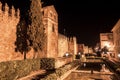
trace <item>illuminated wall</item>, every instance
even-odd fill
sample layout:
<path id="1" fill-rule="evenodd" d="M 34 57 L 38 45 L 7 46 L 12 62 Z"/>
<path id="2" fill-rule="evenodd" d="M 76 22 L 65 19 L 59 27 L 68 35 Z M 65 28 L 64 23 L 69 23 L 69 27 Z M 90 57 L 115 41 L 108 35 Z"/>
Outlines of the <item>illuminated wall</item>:
<path id="1" fill-rule="evenodd" d="M 17 38 L 21 35 L 18 34 L 20 30 L 22 33 L 21 27 L 20 29 L 20 25 L 19 27 L 18 24 L 21 25 L 20 20 L 22 21 L 24 19 L 21 19 L 21 15 L 23 15 L 19 13 L 21 13 L 21 11 L 12 5 L 7 6 L 9 5 L 7 4 L 6 0 L 1 0 L 0 3 L 0 62 L 6 61 L 17 60 L 22 60 L 24 59 L 24 55 L 22 53 L 18 52 L 17 51 L 16 47 L 16 43 L 18 40 Z M 26 58 L 28 59 L 33 58 L 34 54 L 36 54 L 37 55 L 35 51 L 32 48 L 28 53 L 27 51 Z M 41 11 L 41 2 L 39 0 L 37 5 L 40 6 L 40 7 L 36 7 L 40 9 L 38 10 Z M 40 51 L 39 53 L 41 54 L 35 57 L 38 57 L 42 55 Z M 4 5 L 4 1 L 6 2 Z M 41 13 L 38 14 L 41 15 Z M 22 39 L 20 40 L 21 42 L 22 40 Z M 24 24 L 26 23 L 21 23 Z M 26 11 L 25 13 L 27 13 Z M 26 29 L 25 31 L 27 31 Z M 23 34 L 22 36 L 24 36 Z M 31 7 L 31 4 L 30 5 Z M 41 19 L 40 20 L 41 22 Z"/>
<path id="2" fill-rule="evenodd" d="M 120 18 L 113 27 L 112 32 L 113 32 L 114 44 L 115 57 L 118 58 L 118 54 L 120 54 Z"/>
<path id="3" fill-rule="evenodd" d="M 109 51 L 113 51 L 114 50 L 113 46 L 114 48 L 113 41 L 113 33 L 100 33 L 100 42 L 101 48 L 105 47 L 106 45 L 107 47 L 109 50 Z"/>
<path id="4" fill-rule="evenodd" d="M 0 61 L 7 61 L 13 59 L 13 58 L 15 55 L 15 48 L 16 34 L 16 27 L 20 19 L 19 13 L 20 14 L 19 10 L 17 10 L 17 13 L 15 10 L 13 6 L 12 5 L 12 9 L 9 8 L 6 2 L 5 6 L 1 6 L 3 5 L 2 4 L 0 1 Z M 3 7 L 6 9 L 4 10 L 2 10 Z M 9 11 L 10 9 L 11 13 L 10 15 Z M 16 12 L 17 14 L 15 17 Z"/>
<path id="5" fill-rule="evenodd" d="M 66 52 L 68 52 L 68 41 L 66 36 L 61 34 L 59 34 L 58 41 L 58 57 L 63 57 Z"/>
<path id="6" fill-rule="evenodd" d="M 85 53 L 84 52 L 84 46 L 86 45 L 82 44 L 78 44 L 78 51 L 77 52 Z"/>
<path id="7" fill-rule="evenodd" d="M 74 54 L 77 54 L 78 49 L 77 46 L 78 46 L 77 43 L 77 38 L 75 37 L 73 37 L 74 43 Z"/>
<path id="8" fill-rule="evenodd" d="M 88 46 L 84 46 L 84 54 L 90 53 L 89 52 Z"/>
<path id="9" fill-rule="evenodd" d="M 43 7 L 42 11 L 43 15 L 43 23 L 45 30 L 45 32 L 47 36 L 47 53 L 46 57 L 49 57 L 56 58 L 58 54 L 58 15 L 53 5 L 49 6 Z"/>

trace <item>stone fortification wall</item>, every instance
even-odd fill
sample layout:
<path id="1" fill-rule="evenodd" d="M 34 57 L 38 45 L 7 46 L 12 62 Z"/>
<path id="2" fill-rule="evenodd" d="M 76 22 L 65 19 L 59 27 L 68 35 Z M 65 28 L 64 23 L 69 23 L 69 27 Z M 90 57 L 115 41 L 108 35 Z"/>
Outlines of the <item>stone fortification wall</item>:
<path id="1" fill-rule="evenodd" d="M 45 30 L 45 32 L 47 36 L 47 57 L 49 57 L 56 58 L 58 55 L 58 15 L 53 5 L 49 6 L 47 6 L 42 8 L 42 12 L 43 14 L 42 19 L 43 17 L 43 22 Z"/>
<path id="2" fill-rule="evenodd" d="M 4 61 L 11 60 L 15 54 L 14 55 L 15 51 L 15 47 L 16 35 L 16 27 L 20 19 L 20 15 L 19 17 L 20 12 L 18 8 L 17 12 L 13 6 L 11 7 L 13 8 L 8 7 L 7 2 L 4 7 L 3 5 L 0 1 L 0 61 Z"/>
<path id="3" fill-rule="evenodd" d="M 67 37 L 61 34 L 59 34 L 58 39 L 58 57 L 63 57 L 66 52 L 68 52 L 68 41 Z"/>
<path id="4" fill-rule="evenodd" d="M 23 7 L 17 6 L 15 6 L 19 3 L 11 2 L 11 6 L 9 2 L 4 3 L 6 2 L 3 0 L 1 0 L 0 3 L 0 62 L 14 60 L 22 60 L 24 59 L 24 55 L 21 53 L 26 52 L 21 50 L 27 49 L 26 48 L 26 44 L 23 44 L 28 42 L 31 44 L 27 44 L 31 49 L 27 52 L 26 57 L 28 59 L 42 57 L 46 56 L 45 55 L 44 51 L 42 46 L 45 41 L 44 36 L 44 30 L 42 26 L 40 25 L 42 24 L 41 17 L 41 2 L 39 0 L 33 1 L 35 0 L 32 0 L 32 2 L 28 0 L 25 0 L 25 6 L 23 3 Z M 20 2 L 20 0 L 17 1 Z M 12 5 L 13 3 L 14 7 Z M 37 9 L 38 7 L 39 9 L 39 10 Z M 29 13 L 29 17 L 28 15 Z M 37 6 L 34 6 L 35 5 Z M 24 8 L 25 7 L 27 8 Z M 18 8 L 20 9 L 17 9 Z M 28 10 L 29 9 L 31 10 Z M 32 23 L 29 23 L 30 22 Z M 31 34 L 28 34 L 29 33 Z M 40 50 L 41 49 L 43 50 Z"/>

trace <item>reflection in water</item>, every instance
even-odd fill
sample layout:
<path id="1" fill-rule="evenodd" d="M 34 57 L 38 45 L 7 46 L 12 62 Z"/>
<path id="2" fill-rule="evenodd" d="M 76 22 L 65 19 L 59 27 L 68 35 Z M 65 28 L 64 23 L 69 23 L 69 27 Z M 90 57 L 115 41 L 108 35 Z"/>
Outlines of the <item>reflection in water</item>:
<path id="1" fill-rule="evenodd" d="M 104 63 L 101 67 L 100 63 L 98 64 L 94 63 L 96 64 L 92 63 L 94 64 L 89 63 L 91 64 L 88 63 L 87 64 L 83 64 L 83 65 L 78 67 L 78 69 L 77 69 L 68 75 L 64 80 L 117 80 L 117 79 L 113 73 L 109 71 L 109 70 L 105 64 Z"/>
<path id="2" fill-rule="evenodd" d="M 110 72 L 108 68 L 107 69 L 105 64 L 102 64 L 101 69 L 100 71 L 103 72 Z"/>
<path id="3" fill-rule="evenodd" d="M 112 78 L 115 76 L 113 74 L 107 75 L 109 74 L 105 75 L 97 73 L 94 74 L 81 72 L 72 72 L 68 77 L 63 80 L 67 80 L 118 80 L 114 78 L 114 79 Z"/>
<path id="4" fill-rule="evenodd" d="M 86 63 L 84 63 L 83 66 L 86 67 Z"/>

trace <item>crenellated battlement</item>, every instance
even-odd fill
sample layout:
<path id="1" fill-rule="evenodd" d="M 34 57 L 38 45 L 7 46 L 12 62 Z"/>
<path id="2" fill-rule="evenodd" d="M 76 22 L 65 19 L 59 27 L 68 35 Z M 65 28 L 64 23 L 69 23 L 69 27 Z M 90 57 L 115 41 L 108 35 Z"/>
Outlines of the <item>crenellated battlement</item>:
<path id="1" fill-rule="evenodd" d="M 0 17 L 4 16 L 8 17 L 6 16 L 11 17 L 21 18 L 20 17 L 20 10 L 19 9 L 15 10 L 15 9 L 12 5 L 12 8 L 9 7 L 7 3 L 5 3 L 4 7 L 3 5 L 0 1 Z"/>
<path id="2" fill-rule="evenodd" d="M 14 45 L 16 44 L 14 44 L 16 40 L 17 26 L 19 24 L 20 18 L 20 10 L 18 9 L 16 10 L 12 5 L 11 7 L 7 5 L 9 4 L 6 3 L 4 4 L 0 2 L 0 59 L 1 59 L 0 61 L 7 61 L 12 59 L 15 52 L 14 50 L 16 46 Z"/>

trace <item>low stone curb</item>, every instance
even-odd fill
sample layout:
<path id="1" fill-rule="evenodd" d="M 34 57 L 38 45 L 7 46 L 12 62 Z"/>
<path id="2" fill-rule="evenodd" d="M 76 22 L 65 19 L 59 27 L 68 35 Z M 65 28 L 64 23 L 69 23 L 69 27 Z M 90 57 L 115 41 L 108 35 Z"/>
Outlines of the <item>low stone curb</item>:
<path id="1" fill-rule="evenodd" d="M 70 70 L 64 74 L 59 78 L 56 80 L 64 80 L 72 71 L 76 70 L 79 66 L 76 67 Z"/>
<path id="2" fill-rule="evenodd" d="M 46 73 L 46 71 L 44 70 L 37 70 L 39 71 L 34 71 L 32 72 L 28 75 L 24 77 L 23 77 L 16 80 L 31 80 L 37 77 L 35 76 L 38 75 Z"/>

